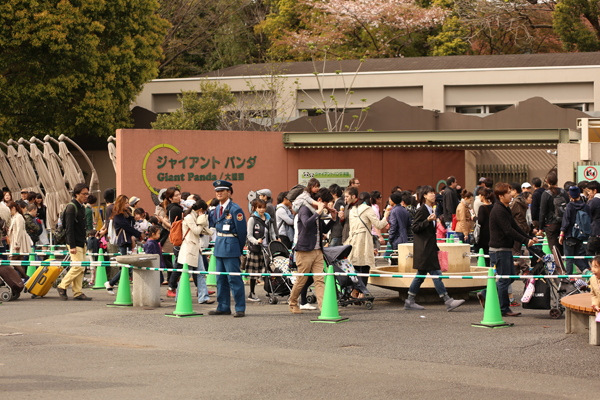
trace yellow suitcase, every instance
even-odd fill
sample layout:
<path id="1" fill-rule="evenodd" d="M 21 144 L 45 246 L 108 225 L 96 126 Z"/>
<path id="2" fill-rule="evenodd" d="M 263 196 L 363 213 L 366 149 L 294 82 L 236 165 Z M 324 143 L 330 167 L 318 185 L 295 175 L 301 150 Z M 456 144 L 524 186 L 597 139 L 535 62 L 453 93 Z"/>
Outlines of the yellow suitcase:
<path id="1" fill-rule="evenodd" d="M 25 285 L 28 292 L 36 296 L 41 297 L 46 295 L 52 287 L 54 283 L 60 275 L 63 269 L 62 267 L 56 266 L 40 266 L 30 278 Z"/>

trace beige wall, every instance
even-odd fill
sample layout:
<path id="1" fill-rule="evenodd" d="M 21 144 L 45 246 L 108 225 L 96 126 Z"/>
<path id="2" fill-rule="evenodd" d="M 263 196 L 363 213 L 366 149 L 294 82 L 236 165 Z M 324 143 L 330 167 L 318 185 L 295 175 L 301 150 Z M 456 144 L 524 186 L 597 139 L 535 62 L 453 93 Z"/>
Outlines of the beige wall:
<path id="1" fill-rule="evenodd" d="M 456 70 L 360 72 L 355 78 L 353 73 L 335 74 L 321 74 L 319 83 L 326 89 L 347 87 L 354 78 L 352 101 L 357 105 L 363 97 L 370 104 L 388 95 L 412 105 L 421 106 L 425 109 L 445 111 L 447 106 L 466 105 L 515 104 L 525 99 L 537 96 L 541 96 L 554 103 L 591 103 L 591 110 L 600 109 L 600 66 L 568 66 L 564 67 L 538 67 Z M 148 83 L 132 105 L 146 108 L 153 111 L 164 112 L 176 107 L 176 95 L 182 90 L 199 90 L 200 78 L 184 78 L 180 79 L 158 79 Z M 248 91 L 248 82 L 258 88 L 262 87 L 268 77 L 254 76 L 256 77 L 229 77 L 207 78 L 211 80 L 217 80 L 230 86 L 233 92 Z M 285 75 L 287 91 L 296 80 L 300 89 L 310 93 L 319 89 L 317 78 L 311 74 Z M 294 103 L 300 109 L 305 109 L 306 105 Z"/>
<path id="2" fill-rule="evenodd" d="M 580 156 L 580 147 L 579 143 L 571 143 L 567 144 L 558 144 L 558 172 L 559 186 L 561 186 L 568 180 L 576 181 L 575 167 L 575 163 L 581 161 Z M 596 162 L 600 162 L 600 143 L 590 143 L 591 151 L 591 161 Z"/>

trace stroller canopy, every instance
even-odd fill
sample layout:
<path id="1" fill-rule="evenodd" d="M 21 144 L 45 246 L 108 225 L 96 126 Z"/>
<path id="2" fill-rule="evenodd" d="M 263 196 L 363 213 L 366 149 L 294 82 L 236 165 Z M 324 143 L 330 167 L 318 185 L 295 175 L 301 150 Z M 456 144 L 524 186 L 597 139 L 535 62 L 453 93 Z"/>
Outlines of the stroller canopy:
<path id="1" fill-rule="evenodd" d="M 352 245 L 345 245 L 343 246 L 339 246 L 329 247 L 323 248 L 323 252 L 324 258 L 327 264 L 331 264 L 335 261 L 344 259 L 348 257 L 352 249 Z"/>
<path id="2" fill-rule="evenodd" d="M 289 258 L 290 254 L 288 248 L 282 242 L 276 241 L 271 241 L 268 246 L 269 252 L 272 258 L 273 257 L 282 257 Z"/>

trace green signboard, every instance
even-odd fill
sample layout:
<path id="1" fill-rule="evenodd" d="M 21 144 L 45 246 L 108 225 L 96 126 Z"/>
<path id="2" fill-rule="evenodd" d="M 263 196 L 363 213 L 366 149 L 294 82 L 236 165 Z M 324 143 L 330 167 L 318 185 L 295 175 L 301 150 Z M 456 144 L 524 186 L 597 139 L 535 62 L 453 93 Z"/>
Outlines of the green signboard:
<path id="1" fill-rule="evenodd" d="M 310 178 L 314 178 L 318 179 L 322 188 L 326 188 L 333 184 L 337 184 L 344 188 L 348 186 L 350 179 L 354 178 L 354 169 L 298 169 L 298 183 L 305 186 L 306 186 Z"/>
<path id="2" fill-rule="evenodd" d="M 582 166 L 577 166 L 577 182 L 586 181 L 596 181 L 600 182 L 599 175 L 600 169 L 600 165 L 586 165 Z"/>

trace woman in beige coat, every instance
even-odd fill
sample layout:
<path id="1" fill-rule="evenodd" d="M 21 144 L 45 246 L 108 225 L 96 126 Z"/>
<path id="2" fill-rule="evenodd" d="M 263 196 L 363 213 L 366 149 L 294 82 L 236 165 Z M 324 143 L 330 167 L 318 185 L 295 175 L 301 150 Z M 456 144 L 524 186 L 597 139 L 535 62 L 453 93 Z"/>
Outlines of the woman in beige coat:
<path id="1" fill-rule="evenodd" d="M 470 243 L 470 234 L 472 227 L 472 222 L 473 218 L 470 211 L 474 200 L 473 194 L 465 189 L 461 194 L 462 199 L 459 204 L 456 210 L 456 217 L 457 221 L 456 228 L 456 233 L 460 241 L 464 243 Z"/>
<path id="2" fill-rule="evenodd" d="M 183 219 L 182 224 L 182 232 L 184 239 L 179 252 L 178 259 L 179 264 L 187 264 L 190 271 L 206 271 L 201 254 L 202 247 L 208 247 L 208 239 L 212 233 L 209 228 L 208 215 L 206 214 L 208 207 L 206 203 L 202 200 L 188 200 L 188 210 Z M 210 300 L 206 283 L 206 275 L 202 274 L 193 274 L 193 278 L 198 291 L 198 300 L 199 304 L 212 304 L 215 300 Z"/>
<path id="3" fill-rule="evenodd" d="M 387 219 L 389 215 L 389 209 L 386 209 L 383 218 L 379 220 L 370 204 L 370 194 L 367 192 L 361 192 L 357 201 L 358 207 L 353 207 L 349 213 L 349 220 L 350 234 L 345 244 L 352 245 L 352 250 L 348 259 L 358 273 L 369 273 L 371 268 L 375 266 L 373 238 L 371 232 L 372 228 L 381 229 L 387 226 Z M 366 286 L 369 277 L 360 277 Z"/>
<path id="4" fill-rule="evenodd" d="M 24 218 L 21 209 L 17 203 L 12 201 L 7 204 L 12 216 L 10 227 L 8 232 L 8 236 L 10 244 L 10 253 L 30 253 L 32 244 L 31 240 L 26 231 Z M 24 267 L 15 265 L 14 267 L 26 281 L 29 277 L 26 275 L 26 271 Z M 23 260 L 23 256 L 10 256 L 10 260 Z"/>

